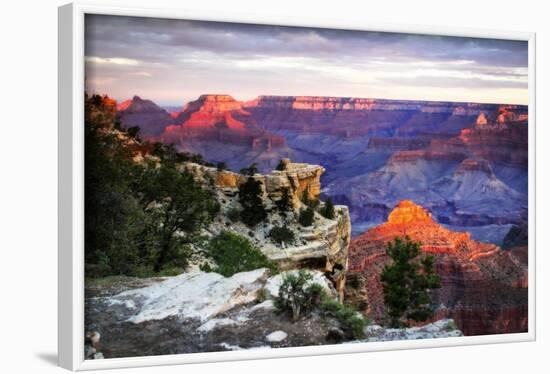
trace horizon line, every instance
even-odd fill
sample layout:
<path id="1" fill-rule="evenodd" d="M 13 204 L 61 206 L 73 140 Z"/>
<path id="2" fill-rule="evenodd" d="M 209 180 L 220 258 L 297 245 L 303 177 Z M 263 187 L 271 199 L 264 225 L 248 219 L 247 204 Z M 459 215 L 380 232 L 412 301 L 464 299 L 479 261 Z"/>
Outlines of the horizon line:
<path id="1" fill-rule="evenodd" d="M 133 94 L 129 98 L 122 100 L 117 100 L 117 102 L 121 103 L 128 100 L 132 100 L 135 96 L 145 100 L 149 100 L 162 107 L 165 106 L 181 106 L 182 108 L 189 103 L 199 100 L 201 96 L 228 96 L 234 99 L 234 100 L 242 103 L 252 101 L 262 97 L 296 98 L 301 97 L 326 98 L 343 99 L 352 99 L 375 100 L 398 101 L 418 102 L 435 103 L 458 104 L 471 104 L 494 105 L 506 105 L 523 106 L 528 107 L 528 103 L 524 104 L 507 102 L 489 102 L 471 101 L 437 100 L 415 99 L 400 99 L 381 97 L 344 96 L 307 95 L 281 95 L 259 94 L 250 99 L 237 99 L 234 95 L 225 93 L 204 93 L 199 95 L 195 100 L 185 101 L 182 103 L 164 103 L 155 99 L 149 98 L 139 94 Z M 105 93 L 99 95 L 106 95 L 112 97 Z"/>
<path id="2" fill-rule="evenodd" d="M 307 95 L 277 95 L 263 94 L 257 95 L 250 99 L 245 99 L 239 100 L 233 95 L 225 93 L 204 93 L 206 94 L 201 94 L 194 100 L 188 101 L 181 104 L 160 104 L 160 101 L 156 101 L 152 99 L 146 99 L 152 101 L 161 106 L 174 106 L 181 105 L 182 107 L 191 102 L 198 100 L 202 96 L 230 96 L 235 100 L 241 102 L 247 102 L 255 100 L 262 97 L 297 98 L 300 97 L 328 98 L 341 99 L 352 99 L 375 100 L 400 101 L 418 102 L 437 103 L 464 104 L 474 104 L 497 105 L 529 106 L 527 104 L 505 102 L 489 102 L 471 101 L 437 100 L 415 99 L 400 99 L 381 97 L 344 96 Z M 139 95 L 132 95 L 135 96 L 142 97 Z"/>

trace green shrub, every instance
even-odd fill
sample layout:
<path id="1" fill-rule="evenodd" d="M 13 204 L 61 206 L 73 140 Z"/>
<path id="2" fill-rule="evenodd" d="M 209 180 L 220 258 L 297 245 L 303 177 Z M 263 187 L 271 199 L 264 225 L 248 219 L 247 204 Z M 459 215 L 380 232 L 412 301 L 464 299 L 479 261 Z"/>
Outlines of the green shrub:
<path id="1" fill-rule="evenodd" d="M 278 244 L 284 243 L 286 244 L 290 244 L 294 242 L 295 238 L 294 232 L 286 227 L 284 226 L 275 226 L 269 231 L 269 236 L 272 240 L 274 242 Z"/>
<path id="2" fill-rule="evenodd" d="M 431 290 L 440 287 L 440 277 L 435 273 L 433 256 L 426 256 L 419 260 L 416 258 L 421 254 L 421 243 L 412 241 L 407 237 L 403 240 L 397 236 L 393 242 L 387 242 L 386 253 L 393 262 L 385 265 L 380 277 L 383 287 L 385 308 L 391 327 L 409 326 L 409 320 L 418 321 L 425 321 L 433 315 Z"/>
<path id="3" fill-rule="evenodd" d="M 286 166 L 285 162 L 281 159 L 278 164 L 276 168 L 277 169 L 275 170 L 282 171 L 286 170 Z"/>
<path id="4" fill-rule="evenodd" d="M 280 213 L 285 213 L 291 210 L 292 208 L 292 199 L 290 195 L 290 192 L 288 187 L 284 187 L 283 190 L 282 195 L 280 199 L 276 201 L 277 208 L 279 209 Z"/>
<path id="5" fill-rule="evenodd" d="M 354 339 L 360 339 L 364 338 L 364 328 L 368 325 L 368 321 L 359 313 L 353 308 L 347 305 L 340 303 L 337 299 L 325 297 L 319 308 L 324 316 L 328 316 L 337 319 L 346 334 Z"/>
<path id="6" fill-rule="evenodd" d="M 301 198 L 302 203 L 306 205 L 307 206 L 311 205 L 310 204 L 309 191 L 309 187 L 307 187 L 303 190 Z"/>
<path id="7" fill-rule="evenodd" d="M 206 255 L 212 259 L 217 265 L 211 270 L 227 277 L 231 276 L 235 273 L 249 271 L 260 268 L 268 268 L 274 272 L 276 271 L 275 265 L 257 248 L 246 238 L 232 232 L 227 231 L 223 231 L 209 242 L 206 249 Z"/>
<path id="8" fill-rule="evenodd" d="M 240 169 L 240 173 L 244 175 L 251 176 L 258 173 L 257 163 L 252 163 L 248 168 L 244 168 Z"/>
<path id="9" fill-rule="evenodd" d="M 448 331 L 452 331 L 457 329 L 457 327 L 454 321 L 455 320 L 449 320 L 445 328 Z"/>
<path id="10" fill-rule="evenodd" d="M 308 206 L 307 209 L 300 211 L 299 219 L 298 220 L 301 225 L 305 227 L 310 226 L 313 224 L 314 215 L 314 211 L 312 207 Z"/>
<path id="11" fill-rule="evenodd" d="M 135 140 L 140 140 L 140 128 L 137 126 L 133 126 L 135 127 L 130 127 L 126 129 L 127 134 L 132 138 L 137 139 Z"/>
<path id="12" fill-rule="evenodd" d="M 227 164 L 224 162 L 218 162 L 216 165 L 216 167 L 218 171 L 222 171 L 227 169 Z"/>
<path id="13" fill-rule="evenodd" d="M 321 213 L 325 218 L 330 219 L 334 219 L 335 217 L 335 211 L 334 206 L 332 202 L 332 198 L 329 196 L 326 200 L 323 208 L 321 211 Z"/>
<path id="14" fill-rule="evenodd" d="M 304 316 L 316 310 L 323 316 L 336 319 L 347 336 L 353 339 L 360 339 L 364 338 L 364 329 L 368 324 L 368 320 L 350 306 L 341 303 L 335 298 L 328 295 L 323 286 L 317 283 L 311 283 L 312 277 L 311 273 L 301 270 L 296 274 L 291 272 L 285 276 L 279 290 L 279 295 L 275 298 L 274 303 L 279 313 L 287 313 L 292 319 L 295 322 Z"/>
<path id="15" fill-rule="evenodd" d="M 305 315 L 311 312 L 315 306 L 319 305 L 324 294 L 323 288 L 317 284 L 308 284 L 313 278 L 311 274 L 302 269 L 297 274 L 289 273 L 284 276 L 283 281 L 279 288 L 279 293 L 275 300 L 274 304 L 280 313 L 288 313 L 294 322 L 298 321 L 302 315 Z"/>
<path id="16" fill-rule="evenodd" d="M 205 262 L 200 265 L 199 268 L 201 271 L 209 273 L 209 272 L 213 272 L 213 270 L 209 263 Z"/>
<path id="17" fill-rule="evenodd" d="M 241 220 L 248 226 L 255 226 L 266 218 L 267 214 L 263 205 L 262 195 L 261 182 L 251 177 L 249 177 L 246 182 L 239 186 L 239 201 L 243 208 L 243 209 L 240 213 Z"/>

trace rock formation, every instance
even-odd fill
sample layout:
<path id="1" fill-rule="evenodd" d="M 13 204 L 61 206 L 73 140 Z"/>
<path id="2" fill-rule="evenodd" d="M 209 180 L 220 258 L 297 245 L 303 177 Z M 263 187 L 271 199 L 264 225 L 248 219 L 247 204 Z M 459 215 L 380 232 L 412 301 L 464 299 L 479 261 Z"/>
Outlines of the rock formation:
<path id="1" fill-rule="evenodd" d="M 496 245 L 478 242 L 472 239 L 469 233 L 451 231 L 438 224 L 425 209 L 409 201 L 401 201 L 390 214 L 386 223 L 370 229 L 363 234 L 353 239 L 350 246 L 350 272 L 361 273 L 366 279 L 366 285 L 369 302 L 369 315 L 377 321 L 384 316 L 383 292 L 380 277 L 383 266 L 390 261 L 385 252 L 386 244 L 396 237 L 408 236 L 413 240 L 422 243 L 421 251 L 436 256 L 436 270 L 441 278 L 442 288 L 433 292 L 436 319 L 447 317 L 453 318 L 461 330 L 467 335 L 519 332 L 527 331 L 527 266 L 513 253 L 502 250 Z"/>
<path id="2" fill-rule="evenodd" d="M 255 119 L 267 129 L 276 130 L 287 130 L 312 133 L 356 135 L 363 135 L 367 134 L 387 136 L 402 135 L 409 136 L 416 135 L 422 132 L 452 132 L 456 133 L 473 123 L 481 112 L 494 113 L 502 107 L 494 104 L 435 102 L 408 100 L 391 100 L 363 98 L 350 98 L 303 96 L 261 96 L 251 101 L 243 103 L 243 108 L 251 113 Z M 525 110 L 520 106 L 508 106 L 510 111 Z"/>
<path id="3" fill-rule="evenodd" d="M 242 273 L 225 278 L 218 274 L 193 271 L 169 278 L 121 279 L 117 288 L 107 281 L 94 289 L 101 292 L 101 297 L 86 297 L 86 312 L 85 325 L 89 332 L 85 346 L 87 359 L 146 356 L 154 355 L 286 347 L 309 346 L 325 344 L 346 343 L 350 338 L 345 336 L 339 321 L 335 318 L 314 313 L 293 323 L 285 314 L 276 312 L 273 300 L 286 272 L 270 277 L 264 268 Z M 366 327 L 364 342 L 454 337 L 463 336 L 451 320 L 442 320 L 420 327 L 405 329 L 389 329 L 376 325 Z M 310 283 L 318 284 L 332 296 L 335 292 L 321 272 L 311 271 L 312 279 Z M 101 352 L 97 351 L 98 346 L 93 339 L 98 339 L 101 330 Z"/>
<path id="4" fill-rule="evenodd" d="M 402 328 L 385 328 L 379 325 L 372 324 L 367 327 L 368 338 L 364 341 L 369 342 L 404 340 L 431 339 L 435 338 L 458 337 L 463 336 L 462 331 L 458 330 L 453 320 L 451 319 L 442 319 L 435 322 L 420 327 Z"/>
<path id="5" fill-rule="evenodd" d="M 124 101 L 117 106 L 117 108 L 122 126 L 128 128 L 136 126 L 140 128 L 140 134 L 145 137 L 154 136 L 161 134 L 167 126 L 174 123 L 173 119 L 169 113 L 151 101 L 142 99 L 138 96 L 134 96 L 131 100 Z"/>
<path id="6" fill-rule="evenodd" d="M 327 183 L 329 190 L 342 197 L 337 201 L 349 204 L 354 226 L 361 227 L 360 221 L 379 223 L 397 201 L 404 199 L 412 199 L 428 207 L 441 222 L 456 226 L 480 228 L 473 231 L 480 240 L 489 240 L 499 245 L 505 233 L 498 225 L 522 224 L 527 218 L 527 192 L 528 126 L 523 122 L 507 122 L 499 124 L 484 115 L 480 124 L 464 129 L 457 136 L 433 137 L 426 147 L 418 147 L 414 141 L 405 142 L 391 137 L 381 142 L 382 146 L 376 146 L 376 139 L 360 157 L 351 158 L 354 162 L 363 161 L 381 165 L 373 170 L 368 168 L 366 172 L 347 164 L 339 166 L 345 169 L 358 170 L 357 174 L 346 180 L 339 176 Z M 505 118 L 520 118 L 518 114 Z"/>
<path id="7" fill-rule="evenodd" d="M 251 115 L 243 110 L 240 103 L 228 95 L 201 95 L 198 100 L 189 103 L 185 105 L 181 113 L 176 117 L 174 122 L 178 124 L 183 128 L 224 128 L 236 131 L 244 131 L 246 127 L 255 127 L 255 124 L 247 118 Z"/>
<path id="8" fill-rule="evenodd" d="M 239 222 L 214 222 L 210 230 L 216 232 L 230 225 L 231 230 L 236 231 L 248 236 L 252 233 L 251 240 L 272 260 L 282 269 L 306 268 L 320 270 L 326 273 L 332 281 L 341 298 L 343 298 L 348 261 L 348 250 L 350 239 L 351 223 L 347 206 L 335 206 L 336 215 L 335 219 L 327 219 L 316 212 L 314 224 L 309 227 L 302 227 L 291 217 L 292 222 L 282 218 L 275 208 L 275 202 L 281 198 L 284 189 L 288 189 L 293 207 L 292 216 L 298 215 L 299 210 L 304 208 L 301 198 L 304 191 L 308 192 L 310 199 L 317 199 L 321 190 L 320 177 L 325 170 L 322 166 L 299 163 L 293 163 L 288 160 L 283 160 L 286 169 L 282 171 L 274 170 L 267 174 L 256 174 L 251 177 L 261 182 L 264 204 L 268 212 L 268 224 L 252 229 Z M 195 176 L 197 180 L 217 194 L 223 213 L 238 208 L 238 188 L 248 177 L 234 172 L 222 170 L 193 163 L 184 163 L 183 168 Z M 283 249 L 278 243 L 272 243 L 268 237 L 269 230 L 275 225 L 283 225 L 296 231 L 297 242 L 286 244 Z"/>
<path id="9" fill-rule="evenodd" d="M 526 106 L 490 104 L 302 96 L 261 96 L 248 102 L 240 102 L 228 95 L 202 95 L 176 113 L 161 115 L 170 118 L 162 133 L 151 138 L 176 145 L 180 151 L 202 154 L 209 162 L 224 162 L 234 171 L 256 162 L 260 171 L 267 172 L 275 167 L 282 157 L 313 164 L 321 163 L 328 171 L 323 175 L 324 193 L 332 196 L 336 202 L 349 206 L 355 236 L 375 224 L 382 223 L 391 209 L 400 199 L 412 199 L 429 208 L 440 222 L 470 230 L 477 239 L 500 244 L 509 227 L 523 223 L 526 219 L 527 203 L 528 116 Z M 468 161 L 487 165 L 490 171 L 468 169 Z M 471 194 L 467 200 L 460 191 L 476 191 L 480 188 L 495 194 Z M 121 112 L 129 111 L 121 104 Z"/>
<path id="10" fill-rule="evenodd" d="M 212 141 L 227 142 L 231 144 L 245 145 L 253 149 L 257 149 L 263 146 L 265 150 L 269 151 L 274 147 L 285 146 L 284 138 L 270 134 L 257 125 L 251 114 L 243 109 L 241 103 L 228 95 L 202 95 L 196 100 L 185 105 L 183 109 L 173 120 L 174 125 L 167 128 L 160 138 L 163 142 L 174 142 L 182 147 L 186 142 L 197 141 Z"/>
<path id="11" fill-rule="evenodd" d="M 411 223 L 420 223 L 424 222 L 428 223 L 432 222 L 431 214 L 421 207 L 415 204 L 409 200 L 404 200 L 399 202 L 396 208 L 389 214 L 387 223 L 396 225 Z"/>

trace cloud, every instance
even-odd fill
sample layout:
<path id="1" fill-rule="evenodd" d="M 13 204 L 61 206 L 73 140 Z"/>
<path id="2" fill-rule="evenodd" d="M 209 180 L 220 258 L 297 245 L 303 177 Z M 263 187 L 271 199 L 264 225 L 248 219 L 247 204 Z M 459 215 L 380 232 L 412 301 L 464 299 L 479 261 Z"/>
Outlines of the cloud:
<path id="1" fill-rule="evenodd" d="M 126 65 L 135 66 L 140 64 L 140 62 L 134 59 L 125 58 L 119 57 L 111 57 L 105 58 L 94 56 L 86 56 L 85 60 L 87 63 L 98 64 L 105 64 L 122 65 Z"/>
<path id="2" fill-rule="evenodd" d="M 239 92 L 226 92 L 236 96 L 269 94 L 268 90 L 298 94 L 305 90 L 323 92 L 328 90 L 348 96 L 356 94 L 376 95 L 416 84 L 432 87 L 465 87 L 494 89 L 485 93 L 491 102 L 492 91 L 495 97 L 502 97 L 502 89 L 514 87 L 514 101 L 519 97 L 517 89 L 523 89 L 525 103 L 527 99 L 527 42 L 517 41 L 407 34 L 274 26 L 229 23 L 98 15 L 86 15 L 86 73 L 95 79 L 113 77 L 120 79 L 111 89 L 128 94 L 138 93 L 147 97 L 149 92 L 161 92 L 170 85 L 170 92 L 177 92 L 179 86 L 187 92 L 234 90 Z M 149 80 L 123 79 L 122 74 L 131 77 L 155 77 Z M 392 85 L 377 91 L 376 84 Z M 452 90 L 447 90 L 448 100 L 454 100 Z M 246 82 L 246 86 L 238 86 L 237 82 Z M 180 98 L 174 96 L 171 100 L 179 102 Z M 331 87 L 322 87 L 330 82 Z M 108 84 L 101 87 L 109 90 Z M 365 87 L 357 92 L 359 86 Z"/>
<path id="3" fill-rule="evenodd" d="M 127 74 L 133 76 L 148 77 L 152 77 L 153 75 L 154 74 L 147 72 L 143 71 L 140 71 L 136 72 L 131 72 Z"/>

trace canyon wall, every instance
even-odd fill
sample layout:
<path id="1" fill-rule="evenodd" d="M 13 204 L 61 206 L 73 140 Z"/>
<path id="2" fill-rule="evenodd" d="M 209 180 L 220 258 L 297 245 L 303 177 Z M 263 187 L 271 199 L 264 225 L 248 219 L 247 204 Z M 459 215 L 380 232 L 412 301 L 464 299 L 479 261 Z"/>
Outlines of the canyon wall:
<path id="1" fill-rule="evenodd" d="M 503 106 L 495 104 L 459 103 L 410 100 L 395 100 L 352 98 L 303 96 L 260 96 L 254 100 L 243 103 L 243 107 L 265 128 L 271 130 L 282 130 L 313 133 L 318 132 L 349 136 L 356 135 L 413 136 L 424 132 L 447 133 L 456 133 L 472 124 L 480 113 L 491 116 Z M 510 111 L 526 112 L 525 106 L 505 106 Z"/>
<path id="2" fill-rule="evenodd" d="M 143 123 L 153 113 L 163 125 L 169 115 L 171 123 L 162 132 L 148 138 L 175 144 L 180 151 L 202 154 L 209 162 L 225 162 L 230 169 L 238 170 L 255 162 L 262 173 L 272 170 L 282 158 L 290 158 L 299 162 L 322 165 L 326 170 L 322 177 L 324 187 L 321 194 L 333 196 L 336 202 L 349 206 L 354 236 L 383 221 L 394 205 L 402 199 L 411 199 L 429 208 L 441 223 L 470 231 L 476 239 L 500 244 L 510 226 L 525 224 L 527 217 L 527 195 L 528 119 L 526 106 L 512 105 L 302 96 L 261 96 L 251 101 L 241 102 L 228 95 L 204 95 L 187 104 L 178 113 L 162 113 L 139 100 L 137 105 L 126 104 L 120 108 L 122 124 L 127 127 L 140 123 L 137 108 L 144 111 Z"/>
<path id="3" fill-rule="evenodd" d="M 470 233 L 451 231 L 438 224 L 424 208 L 407 200 L 399 202 L 390 214 L 386 223 L 372 228 L 352 240 L 350 248 L 350 273 L 360 273 L 366 280 L 365 285 L 369 299 L 368 313 L 374 320 L 381 320 L 384 316 L 383 288 L 380 279 L 380 275 L 385 264 L 391 262 L 385 252 L 386 244 L 396 237 L 408 237 L 421 243 L 421 252 L 435 256 L 437 273 L 441 279 L 441 288 L 433 291 L 434 320 L 447 317 L 454 319 L 461 330 L 467 335 L 478 335 L 527 331 L 527 307 L 528 303 L 527 290 L 527 265 L 513 251 L 505 251 L 495 245 L 472 240 Z"/>

